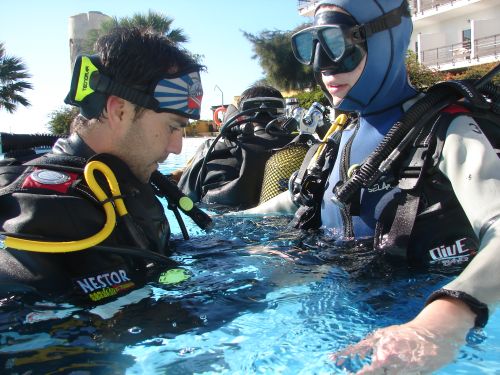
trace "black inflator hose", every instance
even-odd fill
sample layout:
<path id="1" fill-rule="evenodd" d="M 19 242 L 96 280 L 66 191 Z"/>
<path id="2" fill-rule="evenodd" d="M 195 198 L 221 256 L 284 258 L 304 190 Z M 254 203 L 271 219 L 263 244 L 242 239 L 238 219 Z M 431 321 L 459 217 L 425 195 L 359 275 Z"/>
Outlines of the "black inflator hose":
<path id="1" fill-rule="evenodd" d="M 335 188 L 335 195 L 336 203 L 345 204 L 350 198 L 359 188 L 369 186 L 380 176 L 379 167 L 399 145 L 405 139 L 409 139 L 408 134 L 414 135 L 427 123 L 442 110 L 462 97 L 457 91 L 452 91 L 447 88 L 444 81 L 443 86 L 436 86 L 436 89 L 428 93 L 414 104 L 402 117 L 400 121 L 396 122 L 391 128 L 377 147 L 368 157 L 358 170 L 353 173 L 349 180 Z M 486 85 L 497 73 L 500 69 L 500 64 L 499 64 L 474 84 L 476 89 L 483 89 Z"/>
<path id="2" fill-rule="evenodd" d="M 251 122 L 260 122 L 256 117 L 257 117 L 258 112 L 262 110 L 261 108 L 253 108 L 240 112 L 238 112 L 227 120 L 221 128 L 218 134 L 209 147 L 204 158 L 197 177 L 197 181 L 196 186 L 198 190 L 197 193 L 201 198 L 201 187 L 204 180 L 206 176 L 207 170 L 207 165 L 209 158 L 213 151 L 218 141 L 223 137 L 227 137 L 230 130 L 236 126 Z M 239 119 L 240 117 L 250 115 L 254 115 L 243 119 Z"/>

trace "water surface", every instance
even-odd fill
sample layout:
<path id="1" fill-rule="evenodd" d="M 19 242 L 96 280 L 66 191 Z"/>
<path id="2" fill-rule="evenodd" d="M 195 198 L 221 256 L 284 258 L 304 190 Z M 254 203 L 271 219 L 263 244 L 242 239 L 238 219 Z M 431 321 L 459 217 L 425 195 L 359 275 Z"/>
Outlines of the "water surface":
<path id="1" fill-rule="evenodd" d="M 408 321 L 419 311 L 429 293 L 449 281 L 452 275 L 421 272 L 396 265 L 383 263 L 369 248 L 361 244 L 350 249 L 340 248 L 326 239 L 291 229 L 288 225 L 289 218 L 263 218 L 215 217 L 215 229 L 207 235 L 186 218 L 191 240 L 184 242 L 172 215 L 168 213 L 174 234 L 175 253 L 173 257 L 190 276 L 188 280 L 175 285 L 150 284 L 106 305 L 84 309 L 59 301 L 42 301 L 24 297 L 14 297 L 0 301 L 0 373 L 11 374 L 304 374 L 346 373 L 346 369 L 336 367 L 328 358 L 329 354 L 357 342 L 376 328 Z M 439 370 L 436 374 L 500 374 L 500 314 L 495 312 L 485 330 L 473 333 L 453 363 Z M 183 154 L 171 156 L 160 168 L 166 173 L 184 165 L 202 139 L 186 139 Z M 352 361 L 348 370 L 358 370 L 363 363 Z M 218 212 L 216 207 L 204 207 L 212 212 Z"/>

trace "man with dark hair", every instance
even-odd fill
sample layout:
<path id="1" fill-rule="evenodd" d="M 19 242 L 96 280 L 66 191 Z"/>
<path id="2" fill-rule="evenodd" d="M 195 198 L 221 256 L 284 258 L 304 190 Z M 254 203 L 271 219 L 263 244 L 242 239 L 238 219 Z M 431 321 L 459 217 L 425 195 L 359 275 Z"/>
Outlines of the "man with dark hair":
<path id="1" fill-rule="evenodd" d="M 245 89 L 235 104 L 229 105 L 224 115 L 224 119 L 221 128 L 225 128 L 229 122 L 236 124 L 225 132 L 219 141 L 209 139 L 201 145 L 184 170 L 176 173 L 182 174 L 178 184 L 184 193 L 196 201 L 240 208 L 252 207 L 258 204 L 263 183 L 265 166 L 273 150 L 285 146 L 294 139 L 295 135 L 284 132 L 266 130 L 267 124 L 285 113 L 285 101 L 281 93 L 276 89 L 267 85 L 258 84 Z"/>
<path id="2" fill-rule="evenodd" d="M 151 176 L 170 153 L 180 154 L 182 147 L 182 128 L 188 124 L 188 119 L 199 119 L 202 91 L 199 72 L 203 68 L 191 56 L 163 35 L 144 30 L 118 28 L 96 41 L 96 55 L 82 55 L 76 59 L 70 91 L 65 102 L 80 107 L 81 113 L 72 125 L 72 133 L 67 139 L 59 139 L 50 153 L 24 163 L 19 158 L 4 160 L 0 166 L 0 223 L 4 250 L 0 251 L 0 285 L 9 290 L 14 285 L 18 288 L 29 288 L 45 294 L 67 294 L 82 301 L 101 302 L 134 289 L 165 268 L 168 258 L 170 229 L 163 209 L 150 182 Z"/>

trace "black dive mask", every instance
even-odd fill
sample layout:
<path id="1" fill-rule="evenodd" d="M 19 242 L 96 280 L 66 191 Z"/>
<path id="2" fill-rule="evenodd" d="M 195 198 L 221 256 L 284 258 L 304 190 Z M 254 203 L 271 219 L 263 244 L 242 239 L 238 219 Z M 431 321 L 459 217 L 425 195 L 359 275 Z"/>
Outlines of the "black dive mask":
<path id="1" fill-rule="evenodd" d="M 302 64 L 313 65 L 314 71 L 329 71 L 333 74 L 349 72 L 355 69 L 366 54 L 366 42 L 354 18 L 344 13 L 326 11 L 328 12 L 322 12 L 315 18 L 314 25 L 298 32 L 292 36 L 292 46 L 295 56 Z"/>
<path id="2" fill-rule="evenodd" d="M 373 34 L 395 27 L 401 23 L 402 17 L 411 17 L 407 1 L 402 1 L 400 6 L 370 21 L 360 25 L 356 22 L 354 18 L 344 13 L 329 11 L 321 12 L 315 17 L 314 25 L 296 33 L 292 37 L 292 48 L 295 56 L 299 62 L 308 65 L 313 64 L 313 68 L 316 72 L 329 70 L 332 74 L 353 71 L 368 51 L 366 41 Z"/>

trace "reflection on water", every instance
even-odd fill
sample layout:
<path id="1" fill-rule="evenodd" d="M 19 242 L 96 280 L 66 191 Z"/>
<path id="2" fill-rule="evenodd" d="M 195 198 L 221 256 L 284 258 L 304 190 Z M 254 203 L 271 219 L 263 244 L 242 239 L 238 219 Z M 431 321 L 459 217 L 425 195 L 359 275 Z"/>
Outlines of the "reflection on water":
<path id="1" fill-rule="evenodd" d="M 245 218 L 216 216 L 214 230 L 209 235 L 195 228 L 189 219 L 185 219 L 192 239 L 185 242 L 174 228 L 175 258 L 191 276 L 187 281 L 171 286 L 153 283 L 111 303 L 92 309 L 84 309 L 66 304 L 62 301 L 38 301 L 26 296 L 14 297 L 0 301 L 0 373 L 21 374 L 37 373 L 112 374 L 221 374 L 319 374 L 346 373 L 328 360 L 328 354 L 358 341 L 375 328 L 406 321 L 420 310 L 427 295 L 448 280 L 450 276 L 424 273 L 387 264 L 362 243 L 348 249 L 340 247 L 323 238 L 288 228 L 288 218 Z M 493 315 L 484 334 L 472 336 L 468 345 L 460 350 L 459 360 L 436 373 L 441 374 L 472 373 L 500 373 L 499 353 L 500 345 L 500 314 Z M 202 139 L 186 139 L 183 155 L 171 157 L 160 169 L 166 173 L 184 165 Z M 363 364 L 353 361 L 349 369 L 354 370 Z"/>

